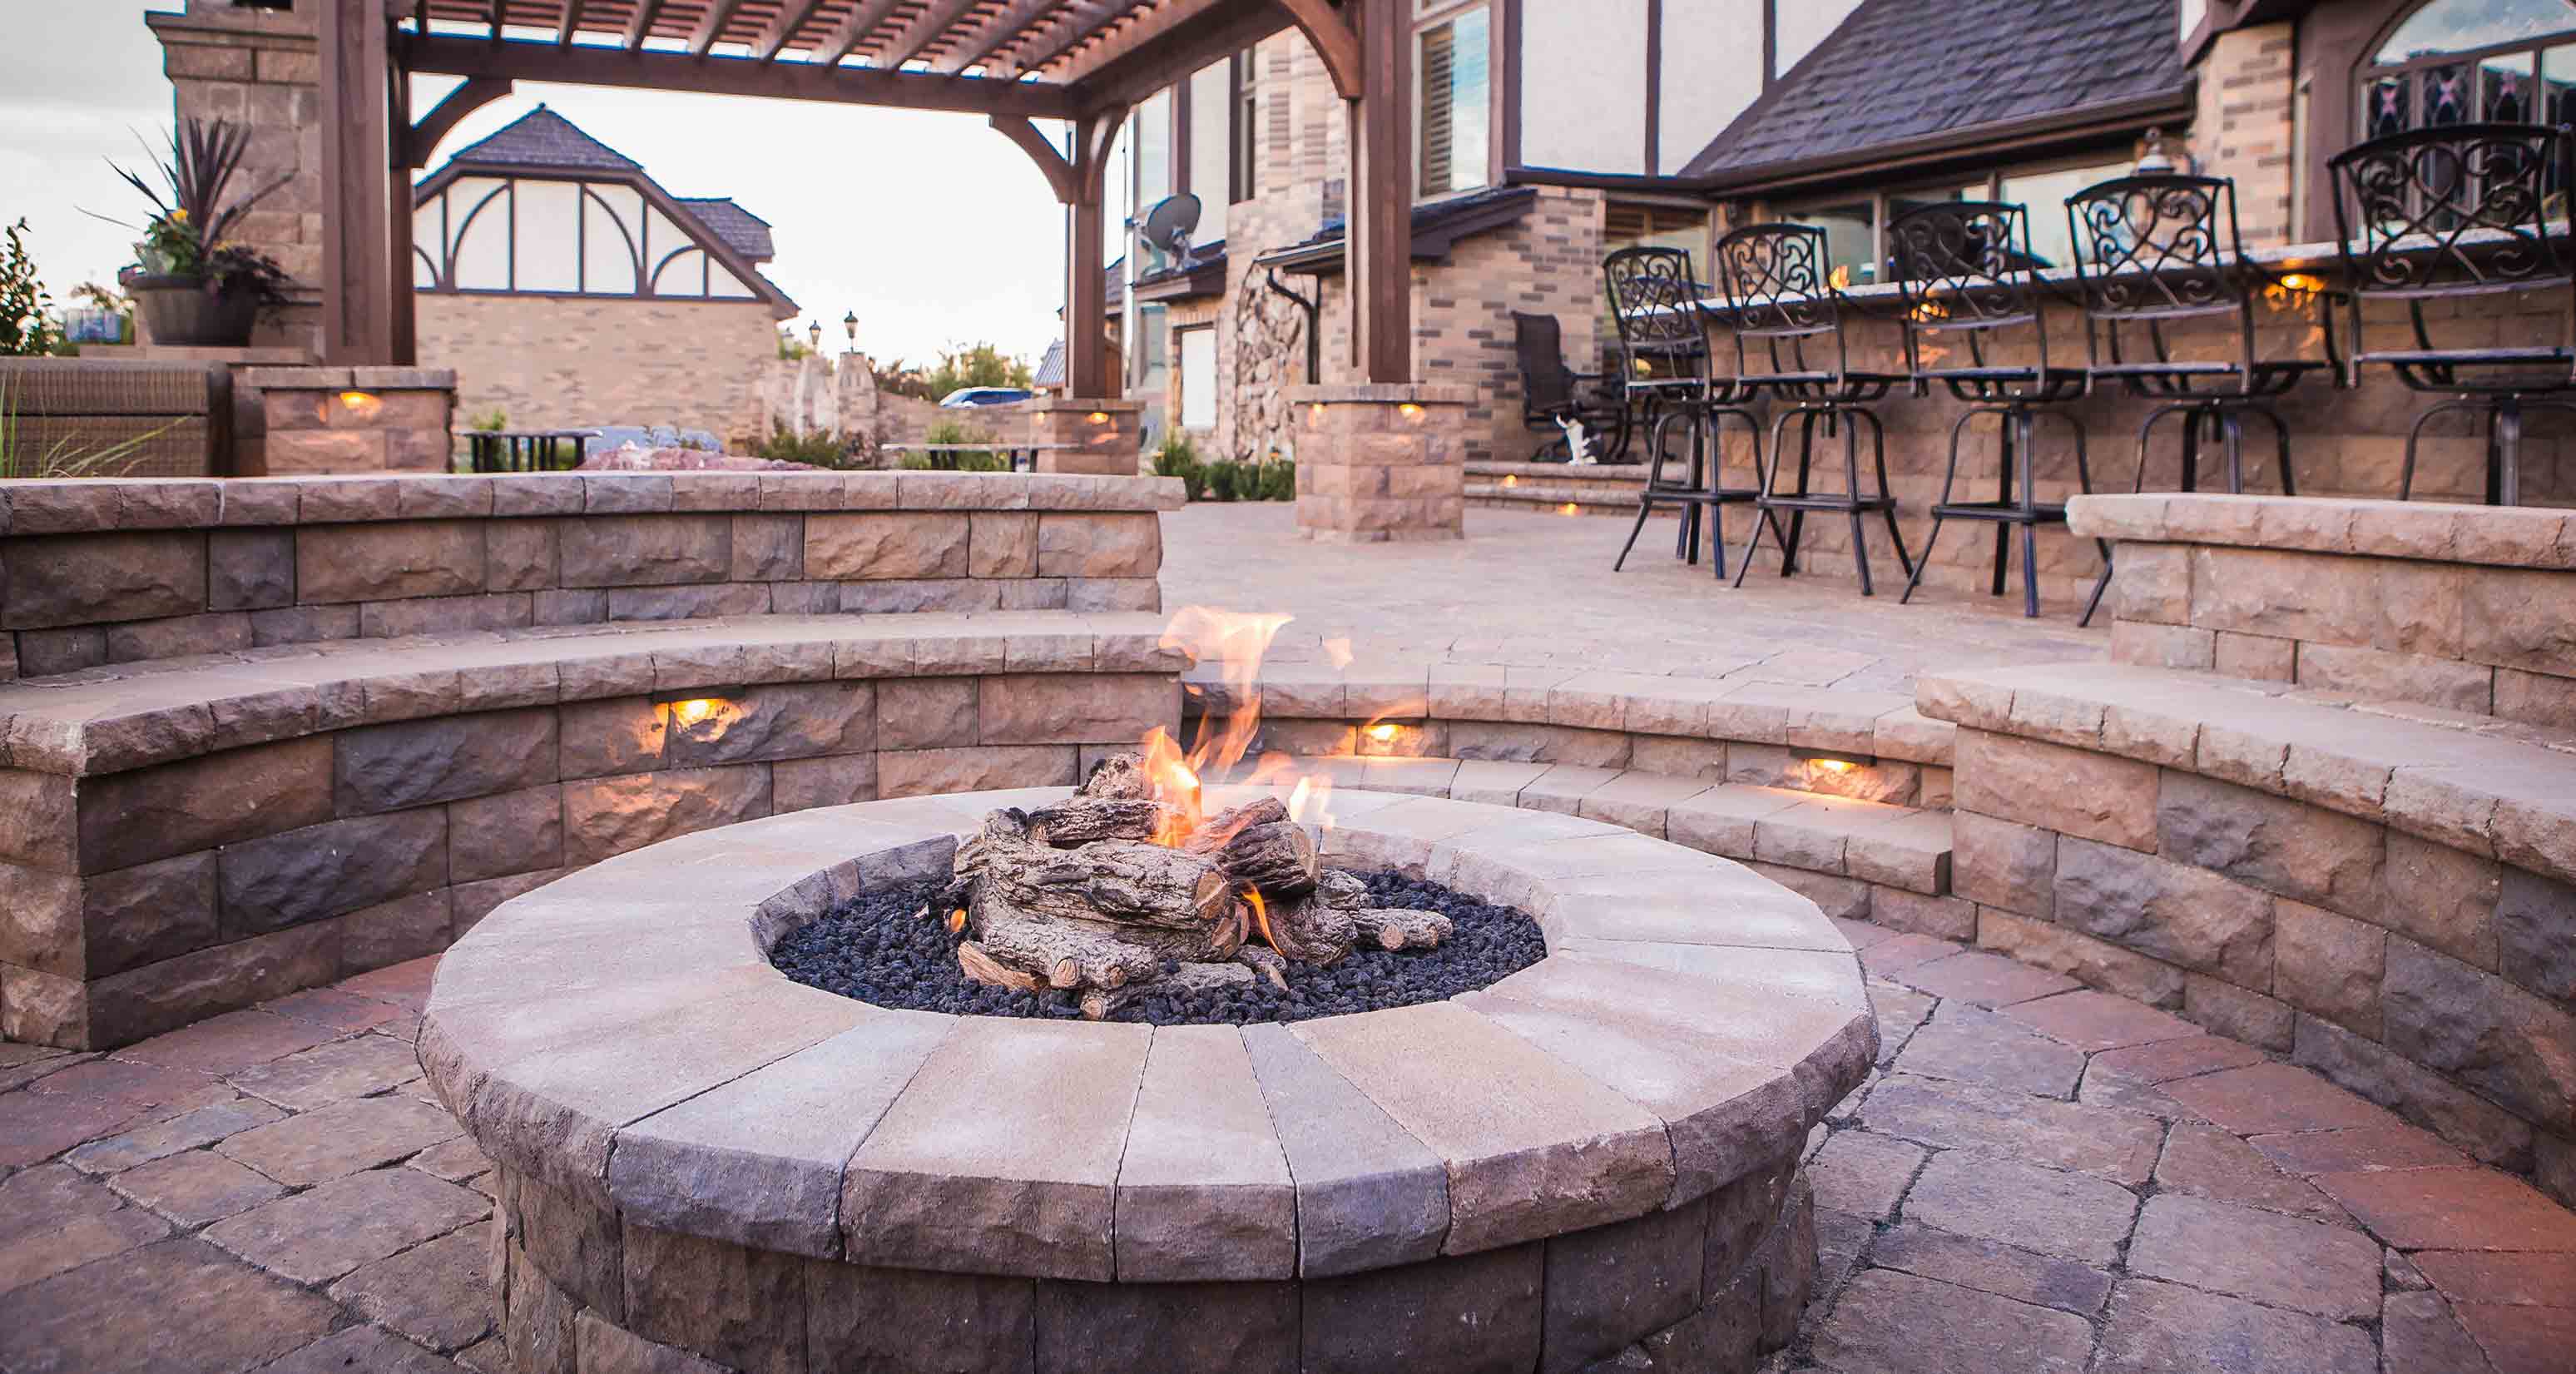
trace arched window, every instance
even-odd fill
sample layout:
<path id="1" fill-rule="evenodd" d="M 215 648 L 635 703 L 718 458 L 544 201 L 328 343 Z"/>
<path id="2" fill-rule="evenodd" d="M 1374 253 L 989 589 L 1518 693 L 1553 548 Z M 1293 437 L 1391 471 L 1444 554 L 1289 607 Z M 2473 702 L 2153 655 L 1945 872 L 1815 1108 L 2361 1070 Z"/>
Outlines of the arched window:
<path id="1" fill-rule="evenodd" d="M 2576 3 L 2569 0 L 2431 0 L 2400 21 L 2366 59 L 2355 83 L 2360 97 L 2359 128 L 2363 138 L 2375 138 L 2412 129 L 2476 121 L 2576 123 Z"/>

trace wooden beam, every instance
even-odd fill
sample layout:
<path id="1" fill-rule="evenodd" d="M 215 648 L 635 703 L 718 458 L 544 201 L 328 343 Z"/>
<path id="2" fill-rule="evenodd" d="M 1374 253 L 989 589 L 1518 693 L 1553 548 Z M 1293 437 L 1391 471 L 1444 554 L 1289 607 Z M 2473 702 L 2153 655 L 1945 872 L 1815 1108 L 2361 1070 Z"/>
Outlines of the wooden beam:
<path id="1" fill-rule="evenodd" d="M 496 77 L 471 77 L 452 91 L 406 132 L 403 141 L 403 168 L 417 169 L 427 166 L 439 144 L 465 116 L 482 107 L 509 95 L 515 87 L 511 79 Z"/>
<path id="2" fill-rule="evenodd" d="M 1351 119 L 1347 259 L 1354 314 L 1353 363 L 1364 382 L 1401 384 L 1412 380 L 1411 271 L 1411 204 L 1413 197 L 1413 151 L 1409 0 L 1351 0 L 1360 13 L 1363 95 L 1349 106 Z"/>
<path id="3" fill-rule="evenodd" d="M 694 57 L 706 56 L 738 9 L 743 0 L 710 0 L 689 40 L 688 51 Z"/>
<path id="4" fill-rule="evenodd" d="M 1163 10 L 1077 57 L 1058 75 L 1064 84 L 1076 90 L 1083 108 L 1136 103 L 1158 90 L 1180 82 L 1199 69 L 1249 47 L 1292 25 L 1287 13 L 1269 0 L 1208 0 L 1193 10 Z"/>
<path id="5" fill-rule="evenodd" d="M 856 44 L 894 12 L 901 0 L 859 0 L 857 6 L 846 16 L 825 41 L 814 50 L 813 59 L 818 65 L 833 66 L 841 62 Z"/>
<path id="6" fill-rule="evenodd" d="M 325 0 L 319 8 L 318 42 L 321 110 L 323 225 L 324 361 L 335 364 L 382 365 L 392 363 L 395 349 L 388 216 L 392 202 L 391 81 L 387 26 L 380 0 Z M 484 38 L 450 40 L 480 53 L 498 47 Z"/>
<path id="7" fill-rule="evenodd" d="M 972 37 L 935 62 L 931 69 L 942 74 L 957 74 L 987 61 L 1002 46 L 1027 31 L 1029 27 L 1057 7 L 1061 0 L 1013 0 L 1006 8 L 983 22 Z"/>
<path id="8" fill-rule="evenodd" d="M 622 47 L 639 50 L 660 15 L 666 0 L 634 0 L 635 8 L 622 35 Z"/>
<path id="9" fill-rule="evenodd" d="M 479 39 L 406 36 L 404 47 L 405 66 L 416 72 L 636 89 L 667 90 L 1050 119 L 1071 119 L 1078 111 L 1071 92 L 1052 84 L 807 63 L 772 63 L 721 55 L 696 58 L 679 52 L 637 51 L 519 41 L 491 44 Z"/>
<path id="10" fill-rule="evenodd" d="M 387 362 L 396 367 L 417 367 L 417 318 L 414 249 L 415 212 L 411 163 L 405 158 L 397 158 L 386 179 L 386 257 L 389 309 Z M 394 68 L 388 77 L 388 131 L 393 151 L 407 150 L 412 125 L 409 75 Z"/>
<path id="11" fill-rule="evenodd" d="M 570 45 L 584 15 L 587 0 L 567 0 L 557 28 L 556 42 L 560 47 Z"/>
<path id="12" fill-rule="evenodd" d="M 884 51 L 877 58 L 877 65 L 890 69 L 898 69 L 917 58 L 975 6 L 978 0 L 928 0 L 926 8 L 897 32 Z"/>
<path id="13" fill-rule="evenodd" d="M 786 0 L 772 24 L 752 47 L 751 57 L 764 61 L 774 60 L 809 19 L 822 0 Z"/>
<path id="14" fill-rule="evenodd" d="M 1025 117 L 994 115 L 990 121 L 992 127 L 1011 139 L 1036 163 L 1060 203 L 1073 204 L 1078 198 L 1078 189 L 1073 166 L 1045 135 Z"/>
<path id="15" fill-rule="evenodd" d="M 1359 99 L 1362 91 L 1359 39 L 1343 13 L 1333 7 L 1332 0 L 1277 0 L 1279 7 L 1285 9 L 1319 55 L 1333 81 L 1337 94 L 1345 100 Z"/>
<path id="16" fill-rule="evenodd" d="M 1066 357 L 1066 394 L 1076 399 L 1105 399 L 1117 394 L 1105 337 L 1107 313 L 1105 269 L 1105 171 L 1116 136 L 1127 115 L 1124 107 L 1099 111 L 1074 122 L 1071 179 L 1076 193 L 1068 205 L 1068 249 L 1065 305 Z"/>
<path id="17" fill-rule="evenodd" d="M 1006 70 L 1013 75 L 1041 71 L 1110 24 L 1144 6 L 1151 0 L 1089 0 L 1063 12 L 1062 16 L 1050 22 L 1027 47 L 1015 52 Z"/>

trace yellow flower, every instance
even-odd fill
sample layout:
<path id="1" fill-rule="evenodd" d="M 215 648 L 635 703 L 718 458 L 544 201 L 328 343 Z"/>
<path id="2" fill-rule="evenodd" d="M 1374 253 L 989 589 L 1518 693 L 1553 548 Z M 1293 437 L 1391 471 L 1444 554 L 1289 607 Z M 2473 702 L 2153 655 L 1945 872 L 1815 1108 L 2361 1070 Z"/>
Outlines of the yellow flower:
<path id="1" fill-rule="evenodd" d="M 172 220 L 183 223 L 187 221 L 189 217 L 188 213 L 183 207 L 172 211 L 170 216 Z"/>

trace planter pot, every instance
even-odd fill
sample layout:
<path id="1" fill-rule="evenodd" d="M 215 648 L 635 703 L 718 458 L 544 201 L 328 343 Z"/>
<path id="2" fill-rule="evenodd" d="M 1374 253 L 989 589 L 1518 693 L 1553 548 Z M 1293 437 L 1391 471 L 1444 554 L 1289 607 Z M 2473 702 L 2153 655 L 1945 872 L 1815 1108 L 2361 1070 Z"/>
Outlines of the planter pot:
<path id="1" fill-rule="evenodd" d="M 166 274 L 134 273 L 123 282 L 144 321 L 146 335 L 152 343 L 173 346 L 240 347 L 248 344 L 261 306 L 257 291 L 208 291 L 202 278 Z"/>

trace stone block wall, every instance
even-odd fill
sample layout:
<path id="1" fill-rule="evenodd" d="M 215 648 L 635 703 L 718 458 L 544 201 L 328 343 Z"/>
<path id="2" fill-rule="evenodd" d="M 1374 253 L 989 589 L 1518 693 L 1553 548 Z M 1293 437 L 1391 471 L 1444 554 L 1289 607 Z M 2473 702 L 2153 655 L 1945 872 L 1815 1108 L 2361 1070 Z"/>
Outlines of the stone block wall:
<path id="1" fill-rule="evenodd" d="M 1095 670 L 1090 634 L 944 641 L 949 662 L 908 660 L 911 641 L 877 636 L 811 654 L 746 647 L 739 633 L 697 631 L 686 643 L 612 660 L 524 657 L 504 671 L 487 664 L 462 670 L 507 682 L 506 709 L 464 709 L 435 683 L 459 675 L 432 653 L 330 693 L 405 719 L 311 731 L 333 712 L 288 709 L 272 694 L 264 742 L 134 769 L 77 776 L 19 768 L 0 771 L 12 818 L 0 831 L 0 1036 L 73 1048 L 104 1049 L 299 989 L 441 950 L 498 904 L 575 869 L 673 836 L 781 812 L 899 795 L 1076 782 L 1086 755 L 1132 746 L 1148 729 L 1178 725 L 1173 666 L 1136 658 L 1133 671 Z"/>
<path id="2" fill-rule="evenodd" d="M 1464 472 L 1460 424 L 1474 394 L 1465 388 L 1421 385 L 1344 384 L 1290 389 L 1286 399 L 1293 411 L 1297 443 L 1297 526 L 1300 536 L 1324 542 L 1362 543 L 1463 538 Z"/>
<path id="3" fill-rule="evenodd" d="M 776 321 L 766 301 L 705 301 L 423 292 L 416 297 L 419 360 L 423 366 L 453 370 L 460 379 L 456 405 L 468 425 L 498 409 L 512 429 L 575 428 L 605 425 L 673 425 L 732 438 L 746 415 L 759 411 L 762 382 L 777 359 Z"/>
<path id="4" fill-rule="evenodd" d="M 1177 480 L 964 473 L 755 474 L 677 474 L 0 484 L 11 522 L 0 548 L 3 675 L 39 677 L 143 660 L 355 639 L 745 615 L 1028 610 L 1159 610 L 1159 509 L 1180 504 Z"/>
<path id="5" fill-rule="evenodd" d="M 0 704 L 0 1037 L 103 1049 L 293 990 L 439 950 L 496 904 L 564 872 L 666 837 L 772 813 L 884 796 L 1074 781 L 1086 758 L 1178 725 L 1178 653 L 1159 647 L 1160 629 L 1159 605 L 1159 510 L 1181 504 L 1176 480 L 1006 474 L 706 474 L 0 482 L 0 631 L 8 666 Z"/>
<path id="6" fill-rule="evenodd" d="M 2565 511 L 2371 501 L 2172 496 L 2102 498 L 2078 503 L 2078 530 L 2117 539 L 2112 656 L 2120 662 L 2208 671 L 2384 701 L 2409 702 L 2549 727 L 2576 728 L 2576 639 L 2568 628 L 2568 608 L 2576 603 L 2576 525 Z"/>
<path id="7" fill-rule="evenodd" d="M 235 385 L 251 394 L 259 408 L 261 441 L 256 450 L 243 450 L 237 460 L 242 476 L 303 476 L 402 473 L 445 474 L 453 467 L 455 373 L 420 368 L 246 368 Z"/>
<path id="8" fill-rule="evenodd" d="M 2282 22 L 2229 29 L 2216 37 L 2198 65 L 2197 105 L 2188 142 L 2200 174 L 2232 178 L 2236 184 L 2240 227 L 2250 248 L 2275 247 L 2301 240 L 2296 212 L 2301 194 L 2315 194 L 2314 183 L 2299 185 L 2295 23 Z M 2307 173 L 2322 181 L 2322 167 Z"/>
<path id="9" fill-rule="evenodd" d="M 2168 1009 L 2221 1033 L 2282 1053 L 2433 1128 L 2490 1163 L 2538 1175 L 2564 1197 L 2576 1180 L 2576 984 L 2566 951 L 2576 946 L 2576 887 L 2494 858 L 2438 843 L 2390 825 L 2191 770 L 1994 731 L 1961 728 L 1956 751 L 1953 888 L 1979 907 L 1978 943 Z"/>

